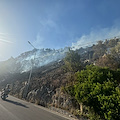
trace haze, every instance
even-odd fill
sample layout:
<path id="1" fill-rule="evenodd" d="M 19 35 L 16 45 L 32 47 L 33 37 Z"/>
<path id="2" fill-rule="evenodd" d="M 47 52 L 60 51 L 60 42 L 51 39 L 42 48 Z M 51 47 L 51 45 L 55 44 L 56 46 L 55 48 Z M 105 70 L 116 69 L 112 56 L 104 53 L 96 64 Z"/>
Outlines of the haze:
<path id="1" fill-rule="evenodd" d="M 99 0 L 18 0 L 0 0 L 0 61 L 6 60 L 12 56 L 15 57 L 26 51 L 34 49 L 29 45 L 27 41 L 30 41 L 37 49 L 44 48 L 52 48 L 56 49 L 63 48 L 67 46 L 71 46 L 76 49 L 84 44 L 98 40 L 102 40 L 108 38 L 116 37 L 120 36 L 120 17 L 119 13 L 120 9 L 119 4 L 120 6 L 120 0 L 108 0 L 110 1 L 103 0 L 97 1 Z"/>

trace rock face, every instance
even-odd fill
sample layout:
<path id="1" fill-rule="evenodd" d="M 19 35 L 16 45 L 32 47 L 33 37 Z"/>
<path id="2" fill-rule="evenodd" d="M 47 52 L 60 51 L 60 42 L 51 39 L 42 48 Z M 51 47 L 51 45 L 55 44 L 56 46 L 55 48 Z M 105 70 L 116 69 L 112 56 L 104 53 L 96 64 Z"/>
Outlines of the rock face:
<path id="1" fill-rule="evenodd" d="M 29 72 L 24 73 L 20 74 L 14 74 L 10 76 L 6 77 L 6 81 L 11 85 L 11 92 L 10 94 L 22 99 L 26 99 L 27 101 L 41 105 L 46 107 L 47 106 L 52 106 L 62 108 L 69 110 L 72 110 L 70 109 L 76 107 L 72 105 L 74 101 L 74 100 L 70 98 L 71 97 L 61 91 L 60 87 L 65 85 L 67 81 L 67 79 L 66 79 L 68 74 L 63 71 L 62 67 L 64 64 L 64 62 L 62 61 L 58 61 L 53 63 L 52 63 L 40 68 L 33 70 L 32 75 L 30 80 L 30 84 L 28 86 L 28 82 Z M 2 87 L 1 85 L 5 85 L 0 83 L 0 87 Z"/>
<path id="2" fill-rule="evenodd" d="M 52 102 L 53 106 L 61 108 L 70 109 L 72 106 L 73 108 L 72 103 L 72 99 L 71 99 L 69 95 L 68 97 L 68 95 L 63 93 L 60 89 L 59 87 L 57 90 L 56 88 L 56 94 L 53 95 L 52 98 L 53 101 Z"/>
<path id="3" fill-rule="evenodd" d="M 66 82 L 65 73 L 60 68 L 63 64 L 63 63 L 62 59 L 65 57 L 66 53 L 68 50 L 68 48 L 64 48 L 64 49 L 55 50 L 49 49 L 34 49 L 34 50 L 23 53 L 19 56 L 16 58 L 12 58 L 12 57 L 6 61 L 0 62 L 0 89 L 2 89 L 7 83 L 11 84 L 11 94 L 18 97 L 22 99 L 25 99 L 29 101 L 34 102 L 41 105 L 45 106 L 48 104 L 52 103 L 52 97 L 56 92 L 56 88 L 58 88 L 65 84 Z M 31 68 L 32 66 L 32 74 L 30 82 L 30 83 L 28 86 L 29 71 Z"/>
<path id="4" fill-rule="evenodd" d="M 12 58 L 5 63 L 5 70 L 9 70 L 2 75 L 0 73 L 0 89 L 2 89 L 6 84 L 10 84 L 11 86 L 11 90 L 10 94 L 17 97 L 22 99 L 26 99 L 28 101 L 44 106 L 52 106 L 62 108 L 69 110 L 73 109 L 74 107 L 78 107 L 78 105 L 72 103 L 75 103 L 74 99 L 70 98 L 71 97 L 67 95 L 61 91 L 61 86 L 65 86 L 67 82 L 68 74 L 62 68 L 62 67 L 64 64 L 63 60 L 62 60 L 65 56 L 66 53 L 68 49 L 54 50 L 47 49 L 47 50 L 42 49 L 40 50 L 36 50 L 35 48 L 35 50 L 27 52 L 22 54 L 16 58 Z M 30 79 L 30 84 L 28 84 L 29 74 L 30 76 L 31 63 L 32 65 L 32 75 Z M 0 65 L 1 65 L 5 62 L 1 62 Z M 10 66 L 6 66 L 8 65 L 8 62 Z"/>
<path id="5" fill-rule="evenodd" d="M 75 109 L 79 109 L 79 105 L 74 98 L 70 98 L 72 97 L 70 96 L 63 91 L 59 88 L 55 90 L 57 91 L 56 92 L 52 97 L 52 106 L 59 108 L 61 108 L 67 110 L 69 110 L 72 114 L 74 110 L 75 112 Z"/>
<path id="6" fill-rule="evenodd" d="M 56 61 L 58 62 L 54 62 L 43 67 L 37 69 L 33 69 L 32 75 L 30 80 L 30 84 L 28 85 L 29 72 L 16 74 L 9 74 L 6 76 L 4 76 L 5 81 L 0 84 L 1 89 L 2 87 L 2 86 L 6 85 L 6 83 L 12 84 L 11 85 L 11 94 L 17 96 L 17 97 L 25 99 L 29 101 L 34 102 L 41 105 L 46 106 L 48 104 L 52 103 L 52 96 L 56 93 L 56 89 L 63 85 L 65 85 L 66 81 L 66 76 L 64 72 L 61 68 L 62 64 L 63 66 L 63 61 Z"/>
<path id="7" fill-rule="evenodd" d="M 49 67 L 46 68 L 48 69 L 44 69 L 41 73 L 36 73 L 35 71 L 36 76 L 35 77 L 33 72 L 34 79 L 32 78 L 30 85 L 28 89 L 28 93 L 26 97 L 27 100 L 44 106 L 47 106 L 47 104 L 51 104 L 53 100 L 52 101 L 53 96 L 56 92 L 57 88 L 58 88 L 65 84 L 66 80 L 65 75 L 64 77 L 64 73 L 63 71 L 60 67 L 62 63 L 58 62 L 59 63 L 56 63 Z"/>

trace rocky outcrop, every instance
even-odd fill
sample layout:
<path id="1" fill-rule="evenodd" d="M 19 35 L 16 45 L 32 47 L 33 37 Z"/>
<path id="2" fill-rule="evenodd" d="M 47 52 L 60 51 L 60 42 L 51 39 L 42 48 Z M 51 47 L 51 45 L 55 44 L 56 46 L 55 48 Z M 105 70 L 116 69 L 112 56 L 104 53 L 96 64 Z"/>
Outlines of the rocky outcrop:
<path id="1" fill-rule="evenodd" d="M 66 74 L 61 68 L 61 67 L 63 64 L 62 60 L 57 62 L 51 63 L 49 66 L 49 64 L 45 66 L 38 69 L 33 70 L 32 75 L 30 79 L 30 83 L 29 86 L 27 80 L 28 82 L 29 73 L 16 74 L 6 77 L 6 79 L 7 83 L 11 84 L 11 94 L 12 94 L 19 97 L 20 98 L 24 98 L 28 100 L 29 101 L 35 102 L 36 99 L 41 101 L 38 101 L 39 104 L 41 104 L 41 102 L 44 102 L 44 104 L 51 103 L 52 101 L 52 96 L 56 93 L 56 89 L 62 87 L 60 86 L 65 85 L 66 81 Z"/>
<path id="2" fill-rule="evenodd" d="M 79 104 L 77 104 L 76 100 L 69 95 L 65 93 L 59 88 L 57 89 L 56 90 L 56 95 L 55 93 L 52 97 L 52 106 L 65 109 L 67 110 L 71 110 L 70 111 L 74 109 L 78 109 L 77 108 L 79 109 Z"/>
<path id="3" fill-rule="evenodd" d="M 27 94 L 26 100 L 32 102 L 43 106 L 47 106 L 48 103 L 49 105 L 52 101 L 51 96 L 52 98 L 52 94 L 54 94 L 54 91 L 50 93 L 48 89 L 44 86 L 42 87 L 40 88 L 42 89 L 35 89 L 31 91 Z"/>
<path id="4" fill-rule="evenodd" d="M 78 105 L 74 104 L 75 103 L 74 99 L 73 99 L 62 91 L 61 88 L 61 87 L 66 85 L 68 76 L 68 73 L 64 72 L 65 71 L 61 68 L 64 64 L 64 62 L 62 61 L 57 61 L 40 68 L 36 69 L 33 69 L 32 75 L 30 79 L 30 84 L 28 84 L 29 72 L 24 73 L 20 74 L 16 74 L 6 77 L 6 79 L 7 83 L 11 84 L 11 92 L 10 94 L 22 99 L 24 99 L 30 102 L 35 103 L 39 105 L 47 107 L 52 106 L 58 108 L 60 108 L 71 111 L 76 107 L 77 109 Z"/>

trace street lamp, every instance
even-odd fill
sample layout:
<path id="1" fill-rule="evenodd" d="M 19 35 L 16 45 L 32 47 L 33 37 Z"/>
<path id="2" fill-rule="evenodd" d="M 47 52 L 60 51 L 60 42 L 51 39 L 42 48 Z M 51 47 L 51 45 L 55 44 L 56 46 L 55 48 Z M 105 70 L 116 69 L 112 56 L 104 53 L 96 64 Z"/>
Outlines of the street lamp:
<path id="1" fill-rule="evenodd" d="M 28 86 L 29 86 L 32 73 L 33 63 L 34 59 L 35 61 L 35 56 L 34 54 L 34 58 L 32 62 L 32 65 L 30 73 L 28 82 Z M 36 49 L 32 44 L 28 41 L 29 44 L 35 49 Z"/>
<path id="2" fill-rule="evenodd" d="M 27 96 L 27 94 L 30 83 L 32 72 L 33 66 L 33 62 L 35 59 L 35 55 L 36 55 L 35 53 L 33 61 L 31 62 L 32 64 L 30 72 L 28 81 L 26 90 L 25 99 Z M 29 44 L 35 49 L 36 49 L 32 44 L 28 41 Z"/>
<path id="3" fill-rule="evenodd" d="M 32 44 L 28 41 L 29 44 L 35 49 L 36 49 Z"/>

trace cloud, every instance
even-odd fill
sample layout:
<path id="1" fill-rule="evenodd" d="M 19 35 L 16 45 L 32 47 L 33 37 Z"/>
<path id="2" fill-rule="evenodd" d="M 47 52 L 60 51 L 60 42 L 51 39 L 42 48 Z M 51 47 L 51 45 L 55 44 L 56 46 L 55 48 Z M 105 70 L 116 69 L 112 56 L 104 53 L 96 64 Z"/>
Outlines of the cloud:
<path id="1" fill-rule="evenodd" d="M 100 40 L 104 41 L 106 39 L 110 39 L 116 37 L 120 37 L 120 27 L 118 26 L 113 26 L 110 28 L 103 28 L 99 29 L 101 28 L 93 30 L 88 34 L 82 35 L 81 37 L 76 39 L 77 42 L 73 43 L 72 44 L 72 48 L 73 50 L 78 49 L 81 47 L 89 46 L 90 45 L 94 44 L 98 41 Z"/>

